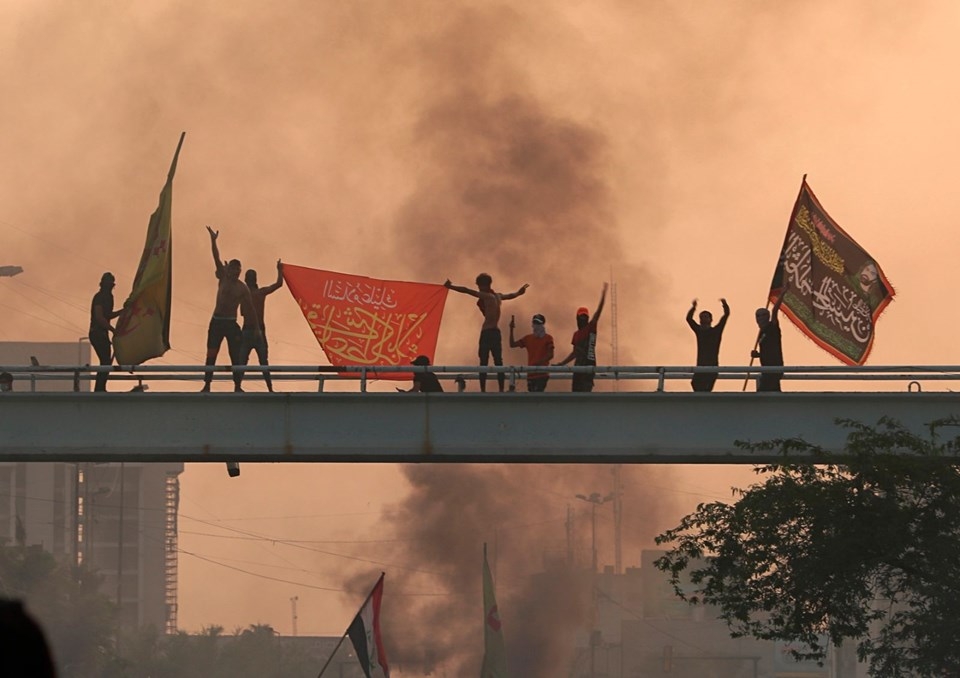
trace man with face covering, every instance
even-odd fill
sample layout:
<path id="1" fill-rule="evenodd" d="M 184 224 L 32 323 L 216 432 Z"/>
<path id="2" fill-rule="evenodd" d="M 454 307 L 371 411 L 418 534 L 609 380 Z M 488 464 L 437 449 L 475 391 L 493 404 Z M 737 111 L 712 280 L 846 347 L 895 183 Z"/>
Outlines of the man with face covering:
<path id="1" fill-rule="evenodd" d="M 753 350 L 750 355 L 754 358 L 759 358 L 761 366 L 783 366 L 784 362 L 782 350 L 781 331 L 778 319 L 778 312 L 783 299 L 782 295 L 770 311 L 765 308 L 758 308 L 755 313 L 755 317 L 759 330 L 758 342 L 759 350 Z M 783 372 L 774 372 L 759 375 L 757 386 L 757 392 L 781 392 L 780 384 Z"/>
<path id="2" fill-rule="evenodd" d="M 697 366 L 719 366 L 719 350 L 722 338 L 722 334 L 730 312 L 729 307 L 725 299 L 720 299 L 723 310 L 723 316 L 716 326 L 712 326 L 712 314 L 708 311 L 702 311 L 699 315 L 699 324 L 694 322 L 693 315 L 697 307 L 697 300 L 694 299 L 686 317 L 687 322 L 697 339 Z M 692 390 L 700 392 L 708 392 L 712 391 L 717 378 L 717 374 L 696 373 L 691 380 Z"/>
<path id="3" fill-rule="evenodd" d="M 589 316 L 589 311 L 586 307 L 582 307 L 577 310 L 576 319 L 578 330 L 573 334 L 572 341 L 573 349 L 567 357 L 556 365 L 560 366 L 568 364 L 572 359 L 575 366 L 596 366 L 596 356 L 597 324 L 604 306 L 608 284 L 604 283 L 599 303 L 592 317 Z M 590 373 L 578 373 L 573 375 L 572 382 L 572 392 L 592 392 L 594 385 L 594 375 Z"/>
<path id="4" fill-rule="evenodd" d="M 222 341 L 226 338 L 232 366 L 237 366 L 241 364 L 240 350 L 241 346 L 241 330 L 237 320 L 237 309 L 241 306 L 245 317 L 253 323 L 253 339 L 260 338 L 260 322 L 247 285 L 240 281 L 241 261 L 234 259 L 229 262 L 222 262 L 217 243 L 219 233 L 206 226 L 211 240 L 212 252 L 216 267 L 216 276 L 219 280 L 214 312 L 208 328 L 206 365 L 210 366 L 215 365 Z M 209 392 L 211 387 L 212 372 L 206 372 L 202 392 Z M 235 370 L 234 375 L 235 391 L 240 392 L 242 374 Z"/>
<path id="5" fill-rule="evenodd" d="M 554 357 L 554 338 L 545 330 L 545 317 L 541 314 L 535 314 L 532 319 L 531 326 L 532 332 L 522 337 L 518 340 L 514 339 L 515 320 L 512 315 L 509 325 L 510 333 L 510 348 L 526 348 L 528 356 L 528 366 L 549 366 Z M 528 372 L 527 383 L 529 392 L 544 392 L 549 379 L 549 373 L 540 373 Z"/>

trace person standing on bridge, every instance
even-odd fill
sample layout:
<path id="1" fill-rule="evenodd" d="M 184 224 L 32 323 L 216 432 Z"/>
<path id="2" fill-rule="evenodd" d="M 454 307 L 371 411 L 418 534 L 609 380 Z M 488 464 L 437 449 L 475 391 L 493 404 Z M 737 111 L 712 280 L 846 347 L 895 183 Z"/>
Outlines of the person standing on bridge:
<path id="1" fill-rule="evenodd" d="M 541 314 L 537 314 L 532 317 L 532 332 L 522 337 L 518 340 L 514 339 L 515 321 L 512 315 L 509 326 L 510 333 L 509 340 L 510 348 L 526 348 L 528 357 L 528 366 L 549 366 L 554 357 L 554 338 L 545 330 L 545 317 Z M 549 378 L 549 373 L 540 373 L 528 372 L 527 379 L 528 392 L 541 392 L 545 391 Z"/>
<path id="2" fill-rule="evenodd" d="M 719 366 L 719 350 L 725 325 L 730 314 L 730 310 L 726 300 L 720 299 L 723 310 L 723 315 L 716 326 L 712 325 L 713 316 L 709 311 L 703 310 L 699 315 L 699 324 L 694 322 L 693 317 L 697 307 L 697 299 L 692 300 L 692 305 L 686 316 L 686 320 L 691 329 L 695 333 L 697 341 L 697 367 L 715 366 Z M 702 392 L 712 392 L 717 378 L 717 374 L 695 373 L 691 381 L 693 391 Z"/>
<path id="3" fill-rule="evenodd" d="M 596 366 L 596 344 L 598 329 L 597 324 L 604 306 L 608 284 L 604 283 L 599 303 L 591 319 L 587 307 L 580 307 L 576 314 L 577 331 L 573 334 L 572 341 L 573 348 L 570 354 L 562 361 L 555 365 L 560 366 L 567 365 L 572 359 L 575 366 Z M 575 373 L 572 378 L 572 392 L 592 392 L 594 385 L 594 373 Z"/>
<path id="4" fill-rule="evenodd" d="M 260 322 L 248 287 L 239 280 L 241 269 L 241 263 L 237 258 L 224 263 L 220 258 L 217 242 L 219 232 L 207 227 L 211 242 L 212 253 L 216 267 L 216 276 L 219 280 L 214 311 L 208 328 L 206 366 L 214 366 L 222 343 L 226 338 L 232 366 L 240 366 L 241 329 L 237 322 L 237 309 L 242 307 L 245 317 L 252 321 L 254 339 L 260 334 Z M 212 378 L 212 371 L 207 371 L 204 377 L 203 392 L 210 392 Z M 242 374 L 235 370 L 234 375 L 235 391 L 240 392 Z"/>
<path id="5" fill-rule="evenodd" d="M 251 350 L 256 350 L 259 364 L 264 367 L 268 367 L 268 346 L 265 327 L 264 313 L 266 296 L 276 291 L 283 285 L 282 268 L 282 263 L 279 259 L 276 266 L 277 270 L 277 277 L 276 282 L 266 287 L 259 287 L 257 281 L 257 271 L 249 268 L 244 275 L 245 282 L 250 292 L 256 318 L 251 318 L 240 308 L 244 319 L 242 330 L 240 357 L 240 364 L 246 366 L 249 362 L 249 357 Z M 269 392 L 273 392 L 272 381 L 268 370 L 264 369 L 264 379 Z M 259 332 L 256 331 L 259 323 Z M 242 380 L 243 374 L 239 376 Z"/>
<path id="6" fill-rule="evenodd" d="M 753 350 L 751 354 L 752 358 L 759 358 L 761 366 L 777 366 L 782 367 L 784 363 L 782 348 L 781 330 L 779 325 L 778 314 L 783 298 L 782 294 L 771 310 L 764 308 L 758 308 L 755 313 L 756 320 L 759 330 L 757 343 L 759 350 Z M 757 392 L 780 392 L 782 372 L 760 373 L 757 382 Z"/>
<path id="7" fill-rule="evenodd" d="M 115 285 L 115 279 L 112 273 L 106 271 L 101 278 L 98 291 L 94 296 L 91 303 L 91 317 L 88 338 L 98 358 L 101 367 L 112 365 L 112 342 L 110 336 L 116 329 L 109 322 L 119 316 L 122 311 L 114 311 L 114 304 L 113 289 Z M 107 371 L 101 371 L 96 375 L 94 392 L 105 392 L 108 376 Z"/>
<path id="8" fill-rule="evenodd" d="M 452 284 L 448 278 L 443 285 L 448 289 L 478 298 L 477 305 L 484 317 L 479 340 L 479 360 L 481 366 L 488 366 L 491 353 L 496 366 L 502 366 L 502 336 L 499 326 L 502 301 L 514 299 L 524 294 L 529 284 L 522 285 L 516 293 L 497 293 L 492 288 L 492 277 L 486 273 L 480 273 L 476 278 L 477 290 Z M 479 385 L 482 392 L 486 392 L 486 373 L 481 371 L 479 375 Z M 497 376 L 500 392 L 504 392 L 505 376 L 501 371 Z"/>

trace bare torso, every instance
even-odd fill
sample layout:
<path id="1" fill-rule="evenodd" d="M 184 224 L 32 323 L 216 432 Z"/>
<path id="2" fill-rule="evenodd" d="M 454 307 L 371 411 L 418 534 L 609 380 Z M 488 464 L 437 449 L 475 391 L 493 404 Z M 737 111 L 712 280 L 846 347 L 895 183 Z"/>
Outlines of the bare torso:
<path id="1" fill-rule="evenodd" d="M 244 295 L 249 294 L 246 284 L 237 279 L 221 279 L 218 286 L 215 309 L 213 315 L 219 318 L 237 318 L 237 309 L 240 305 L 243 299 Z"/>
<path id="2" fill-rule="evenodd" d="M 265 304 L 265 299 L 267 294 L 262 287 L 255 290 L 250 289 L 250 291 L 253 307 L 258 315 L 256 316 L 261 327 L 265 326 L 264 316 Z M 244 326 L 253 324 L 252 319 L 247 318 L 247 315 L 241 306 L 241 314 L 244 318 Z"/>
<path id="3" fill-rule="evenodd" d="M 501 312 L 501 307 L 502 301 L 499 294 L 492 291 L 480 291 L 477 305 L 484 316 L 484 320 L 482 326 L 482 330 L 493 329 L 498 328 Z"/>

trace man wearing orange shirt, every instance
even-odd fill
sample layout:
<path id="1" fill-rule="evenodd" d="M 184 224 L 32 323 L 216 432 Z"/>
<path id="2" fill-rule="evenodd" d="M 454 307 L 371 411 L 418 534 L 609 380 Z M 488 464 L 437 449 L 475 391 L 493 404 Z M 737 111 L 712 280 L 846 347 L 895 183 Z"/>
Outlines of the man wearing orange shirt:
<path id="1" fill-rule="evenodd" d="M 532 319 L 532 332 L 516 341 L 514 337 L 515 321 L 513 315 L 509 324 L 510 334 L 510 348 L 526 348 L 528 356 L 528 366 L 549 366 L 554 356 L 554 338 L 545 331 L 545 317 L 541 314 L 535 314 Z M 528 392 L 544 392 L 549 378 L 549 373 L 539 373 L 529 372 L 527 380 Z"/>

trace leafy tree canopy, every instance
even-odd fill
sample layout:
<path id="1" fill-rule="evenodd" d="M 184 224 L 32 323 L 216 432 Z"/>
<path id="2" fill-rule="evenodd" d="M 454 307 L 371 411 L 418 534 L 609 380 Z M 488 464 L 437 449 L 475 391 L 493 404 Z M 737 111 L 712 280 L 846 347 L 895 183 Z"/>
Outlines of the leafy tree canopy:
<path id="1" fill-rule="evenodd" d="M 797 642 L 809 649 L 795 653 L 797 659 L 826 659 L 825 636 L 834 645 L 855 641 L 859 658 L 869 663 L 871 674 L 888 678 L 953 675 L 960 663 L 960 640 L 955 620 L 960 608 L 960 475 L 957 455 L 960 445 L 960 418 L 932 422 L 928 435 L 919 436 L 886 417 L 874 427 L 843 419 L 836 422 L 849 430 L 845 452 L 837 456 L 797 438 L 737 444 L 745 450 L 782 452 L 785 462 L 756 467 L 762 481 L 736 493 L 736 501 L 701 504 L 676 527 L 661 534 L 656 541 L 670 550 L 656 564 L 668 574 L 678 596 L 690 602 L 716 606 L 734 635 Z"/>

